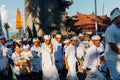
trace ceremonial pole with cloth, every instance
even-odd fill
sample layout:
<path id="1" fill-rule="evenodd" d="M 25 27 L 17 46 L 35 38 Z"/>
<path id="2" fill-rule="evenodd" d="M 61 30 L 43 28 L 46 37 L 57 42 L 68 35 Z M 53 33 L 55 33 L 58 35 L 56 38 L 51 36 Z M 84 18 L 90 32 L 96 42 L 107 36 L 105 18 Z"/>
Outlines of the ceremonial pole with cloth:
<path id="1" fill-rule="evenodd" d="M 17 9 L 16 22 L 16 29 L 19 29 L 19 39 L 22 33 L 23 22 L 20 12 L 19 8 Z"/>

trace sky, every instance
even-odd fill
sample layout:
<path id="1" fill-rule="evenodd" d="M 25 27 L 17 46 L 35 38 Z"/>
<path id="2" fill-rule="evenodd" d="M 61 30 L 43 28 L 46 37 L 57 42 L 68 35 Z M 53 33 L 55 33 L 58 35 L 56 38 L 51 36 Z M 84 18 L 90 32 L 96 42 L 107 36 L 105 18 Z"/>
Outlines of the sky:
<path id="1" fill-rule="evenodd" d="M 71 17 L 73 15 L 77 12 L 79 12 L 85 14 L 89 14 L 95 11 L 95 7 L 94 9 L 95 5 L 95 0 L 74 0 L 74 2 L 69 8 L 68 10 L 67 8 L 67 11 Z M 120 0 L 96 0 L 97 8 L 97 15 L 106 15 L 107 13 L 108 17 L 111 11 L 112 10 L 116 7 L 119 7 L 120 9 Z M 104 4 L 104 9 L 103 7 Z"/>
<path id="2" fill-rule="evenodd" d="M 15 33 L 17 30 L 15 28 L 15 21 L 17 8 L 19 8 L 21 12 L 21 14 L 23 18 L 24 21 L 24 0 L 0 0 L 0 9 L 2 17 L 2 23 L 8 22 L 8 23 L 10 26 L 9 32 L 11 33 Z M 72 5 L 65 11 L 67 11 L 69 16 L 72 16 L 78 12 L 85 14 L 90 14 L 95 11 L 94 5 L 95 7 L 94 2 L 95 0 L 72 0 L 74 1 Z M 97 15 L 106 15 L 110 16 L 109 15 L 111 11 L 112 10 L 116 7 L 120 8 L 120 0 L 96 0 L 97 3 Z M 103 7 L 104 4 L 104 9 Z"/>
<path id="3" fill-rule="evenodd" d="M 3 25 L 4 23 L 8 22 L 8 23 L 10 26 L 9 30 L 9 34 L 13 34 L 17 32 L 18 30 L 15 29 L 15 21 L 16 23 L 15 19 L 16 21 L 16 16 L 17 8 L 19 8 L 21 12 L 21 15 L 24 21 L 24 0 L 0 0 L 0 9 L 2 20 Z"/>

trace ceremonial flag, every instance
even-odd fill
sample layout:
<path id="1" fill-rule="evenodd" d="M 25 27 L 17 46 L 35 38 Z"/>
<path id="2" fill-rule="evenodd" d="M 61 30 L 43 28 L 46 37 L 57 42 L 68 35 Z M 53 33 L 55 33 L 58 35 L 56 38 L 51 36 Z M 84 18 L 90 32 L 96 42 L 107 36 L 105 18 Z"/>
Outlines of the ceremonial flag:
<path id="1" fill-rule="evenodd" d="M 16 22 L 16 29 L 21 29 L 23 26 L 23 21 L 21 16 L 20 11 L 21 10 L 17 9 Z"/>

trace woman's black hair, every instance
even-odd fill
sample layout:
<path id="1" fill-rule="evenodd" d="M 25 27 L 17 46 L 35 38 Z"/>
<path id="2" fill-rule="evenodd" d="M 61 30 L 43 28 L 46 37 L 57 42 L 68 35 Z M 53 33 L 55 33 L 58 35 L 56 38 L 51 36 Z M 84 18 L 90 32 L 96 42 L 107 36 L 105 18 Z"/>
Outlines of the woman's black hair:
<path id="1" fill-rule="evenodd" d="M 14 49 L 16 46 L 21 47 L 20 44 L 19 44 L 15 42 L 14 45 Z"/>

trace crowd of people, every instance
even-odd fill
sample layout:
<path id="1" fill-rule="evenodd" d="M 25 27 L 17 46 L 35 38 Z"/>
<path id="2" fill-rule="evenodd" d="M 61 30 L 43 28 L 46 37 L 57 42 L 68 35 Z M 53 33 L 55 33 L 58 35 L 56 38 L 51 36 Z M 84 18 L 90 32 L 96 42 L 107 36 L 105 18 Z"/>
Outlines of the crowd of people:
<path id="1" fill-rule="evenodd" d="M 6 41 L 4 36 L 0 36 L 0 40 L 2 44 L 1 47 L 1 60 L 7 61 L 2 65 L 7 65 L 3 67 L 3 70 L 9 66 L 12 67 L 12 72 L 16 77 L 19 80 L 32 76 L 32 80 L 55 80 L 66 80 L 64 79 L 73 80 L 78 80 L 77 73 L 77 71 L 81 71 L 82 70 L 77 67 L 82 65 L 81 64 L 80 62 L 84 57 L 83 70 L 84 75 L 86 78 L 86 67 L 92 68 L 100 66 L 100 62 L 99 57 L 103 55 L 105 48 L 104 43 L 100 43 L 101 40 L 99 35 L 94 35 L 91 37 L 91 41 L 86 42 L 84 39 L 85 38 L 85 34 L 81 33 L 80 32 L 78 36 L 72 36 L 71 38 L 67 38 L 62 41 L 62 36 L 61 34 L 57 34 L 52 37 L 49 35 L 44 35 L 43 40 L 41 40 L 38 38 L 33 38 L 33 40 L 29 38 L 28 39 L 24 38 L 23 40 L 19 39 L 14 40 L 16 41 L 10 40 L 8 40 Z M 94 64 L 94 66 L 90 67 L 91 62 L 95 63 Z M 95 57 L 89 56 L 88 58 L 88 55 L 87 54 L 92 55 Z M 92 61 L 88 62 L 88 59 L 90 59 L 94 61 Z M 98 47 L 98 51 L 96 52 L 95 52 L 97 47 Z M 99 42 L 100 44 L 100 48 L 97 46 L 99 46 Z M 65 72 L 67 74 L 62 74 Z M 103 39 L 102 41 L 104 41 L 104 36 Z M 89 51 L 92 50 L 93 52 Z M 87 43 L 91 42 L 90 43 L 90 44 Z M 91 48 L 90 50 L 88 49 Z M 77 62 L 77 66 L 76 64 Z"/>
<path id="2" fill-rule="evenodd" d="M 36 37 L 37 38 L 27 38 L 11 40 L 6 40 L 4 36 L 2 34 L 0 37 L 1 48 L 0 49 L 0 74 L 9 77 L 9 80 L 80 80 L 82 79 L 78 78 L 77 72 L 81 72 L 82 73 L 85 80 L 120 80 L 120 68 L 119 70 L 120 62 L 120 56 L 119 58 L 120 50 L 120 30 L 119 26 L 117 27 L 118 24 L 120 24 L 120 11 L 117 7 L 111 12 L 111 16 L 110 18 L 113 23 L 111 25 L 106 31 L 105 34 L 100 34 L 102 35 L 95 34 L 91 36 L 90 37 L 88 41 L 84 40 L 86 35 L 84 33 L 80 33 L 76 35 L 63 39 L 61 34 L 59 33 L 52 35 L 45 34 L 41 39 Z M 81 71 L 81 67 L 82 65 L 82 69 Z M 83 63 L 80 62 L 83 61 Z"/>

